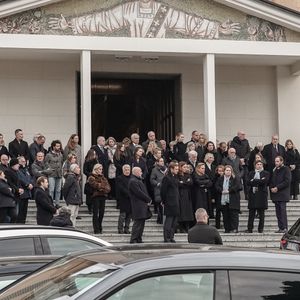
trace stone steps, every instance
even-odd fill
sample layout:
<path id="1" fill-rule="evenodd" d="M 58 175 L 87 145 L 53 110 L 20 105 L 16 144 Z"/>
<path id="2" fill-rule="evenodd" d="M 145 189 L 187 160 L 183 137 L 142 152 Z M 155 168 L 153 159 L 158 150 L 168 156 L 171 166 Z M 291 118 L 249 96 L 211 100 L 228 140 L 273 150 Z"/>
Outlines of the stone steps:
<path id="1" fill-rule="evenodd" d="M 240 232 L 236 234 L 225 234 L 224 229 L 220 229 L 219 231 L 222 237 L 224 245 L 240 247 L 259 247 L 278 248 L 282 234 L 273 233 L 278 229 L 274 203 L 269 200 L 269 208 L 265 213 L 265 224 L 264 233 L 257 233 L 258 219 L 255 219 L 254 226 L 254 234 L 242 233 L 247 229 L 248 213 L 248 201 L 244 200 L 241 200 L 241 208 L 242 214 L 239 215 L 240 223 L 239 230 Z M 117 225 L 119 214 L 119 210 L 116 209 L 116 201 L 107 199 L 105 213 L 103 221 L 103 234 L 95 235 L 114 244 L 119 244 L 128 243 L 130 239 L 130 235 L 122 234 L 117 234 Z M 146 221 L 143 240 L 146 243 L 154 242 L 155 243 L 163 242 L 163 225 L 156 223 L 156 214 L 151 219 Z M 76 228 L 83 231 L 93 234 L 92 217 L 88 212 L 85 204 L 80 207 L 79 215 L 82 219 L 76 221 Z M 287 205 L 287 209 L 288 219 L 290 226 L 300 217 L 300 200 L 292 200 Z M 27 224 L 36 224 L 36 207 L 34 201 L 29 201 L 29 207 L 28 211 Z M 187 234 L 179 233 L 175 235 L 176 242 L 181 243 L 187 243 Z M 215 220 L 211 219 L 209 224 L 213 225 L 215 224 Z M 63 200 L 60 205 L 65 205 Z"/>

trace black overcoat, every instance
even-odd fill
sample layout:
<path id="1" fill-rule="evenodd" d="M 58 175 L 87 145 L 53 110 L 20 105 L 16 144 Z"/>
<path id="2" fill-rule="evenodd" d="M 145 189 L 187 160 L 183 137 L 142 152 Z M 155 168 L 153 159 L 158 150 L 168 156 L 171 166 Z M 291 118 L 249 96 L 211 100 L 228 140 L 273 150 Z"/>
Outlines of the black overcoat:
<path id="1" fill-rule="evenodd" d="M 289 168 L 283 165 L 279 168 L 277 168 L 273 171 L 270 182 L 270 189 L 276 187 L 278 188 L 278 192 L 274 193 L 270 192 L 271 200 L 274 202 L 289 202 L 290 198 L 290 190 L 291 176 L 291 172 Z"/>
<path id="2" fill-rule="evenodd" d="M 116 178 L 116 198 L 119 204 L 120 212 L 124 212 L 130 214 L 131 212 L 131 204 L 129 194 L 129 184 L 130 176 L 126 176 L 123 174 L 117 177 Z"/>
<path id="3" fill-rule="evenodd" d="M 180 194 L 179 201 L 179 205 L 180 213 L 178 221 L 182 222 L 193 221 L 194 219 L 193 209 L 193 205 L 191 196 L 191 192 L 193 184 L 192 176 L 188 174 L 183 174 L 185 175 L 179 175 L 178 178 L 179 179 L 178 183 L 179 187 L 179 196 Z"/>
<path id="4" fill-rule="evenodd" d="M 275 166 L 275 160 L 276 156 L 282 156 L 285 160 L 285 149 L 283 145 L 278 144 L 278 152 L 274 149 L 274 145 L 271 143 L 266 145 L 265 145 L 261 153 L 266 161 L 266 169 L 271 173 L 272 173 Z"/>
<path id="5" fill-rule="evenodd" d="M 162 202 L 164 206 L 164 214 L 167 216 L 172 216 L 174 217 L 179 216 L 179 197 L 178 180 L 177 176 L 170 173 L 169 173 L 163 178 L 161 188 L 161 196 Z"/>
<path id="6" fill-rule="evenodd" d="M 15 139 L 9 143 L 9 152 L 11 157 L 13 158 L 17 158 L 20 156 L 24 156 L 25 159 L 28 160 L 30 159 L 30 155 L 28 143 L 27 142 L 22 140 L 19 142 Z"/>
<path id="7" fill-rule="evenodd" d="M 268 186 L 270 178 L 270 172 L 264 170 L 260 172 L 260 179 L 254 179 L 255 173 L 255 171 L 251 171 L 248 175 L 247 182 L 248 187 L 249 185 L 249 193 L 248 191 L 249 196 L 248 207 L 250 209 L 267 209 L 268 207 Z"/>
<path id="8" fill-rule="evenodd" d="M 103 148 L 103 152 L 98 145 L 94 145 L 91 149 L 93 149 L 96 153 L 98 162 L 103 166 L 103 173 L 106 178 L 108 177 L 108 169 L 109 165 L 108 150 L 105 148 Z"/>
<path id="9" fill-rule="evenodd" d="M 132 214 L 132 218 L 135 220 L 142 219 L 147 219 L 152 216 L 151 215 L 149 209 L 148 203 L 151 203 L 152 200 L 148 194 L 146 187 L 143 182 L 142 179 L 132 175 L 129 181 L 129 195 L 131 203 Z"/>
<path id="10" fill-rule="evenodd" d="M 238 177 L 234 177 L 233 179 L 232 175 L 229 180 L 229 208 L 232 209 L 240 210 L 240 182 Z M 216 185 L 216 190 L 219 195 L 220 199 L 221 199 L 223 189 L 224 177 L 225 176 L 222 176 L 217 180 Z"/>
<path id="11" fill-rule="evenodd" d="M 3 179 L 0 179 L 0 208 L 13 207 L 15 207 L 14 195 L 13 194 L 11 191 L 10 187 L 7 182 Z"/>
<path id="12" fill-rule="evenodd" d="M 56 212 L 56 208 L 54 207 L 52 199 L 49 194 L 49 192 L 39 187 L 38 186 L 35 190 L 35 198 L 37 210 L 37 216 L 36 214 L 37 220 L 37 224 L 40 225 L 49 225 L 51 220 L 52 220 L 53 216 Z"/>
<path id="13" fill-rule="evenodd" d="M 194 186 L 193 190 L 194 196 L 193 194 L 194 202 L 194 210 L 196 210 L 199 208 L 204 208 L 204 209 L 208 210 L 208 203 L 209 189 L 212 185 L 212 182 L 206 174 L 202 175 L 198 175 L 196 171 L 193 175 L 193 180 Z"/>
<path id="14" fill-rule="evenodd" d="M 298 183 L 300 179 L 300 155 L 297 149 L 290 149 L 286 150 L 286 156 L 285 165 L 289 167 L 291 165 L 295 165 L 295 169 L 291 171 L 292 179 L 291 177 L 292 182 Z"/>

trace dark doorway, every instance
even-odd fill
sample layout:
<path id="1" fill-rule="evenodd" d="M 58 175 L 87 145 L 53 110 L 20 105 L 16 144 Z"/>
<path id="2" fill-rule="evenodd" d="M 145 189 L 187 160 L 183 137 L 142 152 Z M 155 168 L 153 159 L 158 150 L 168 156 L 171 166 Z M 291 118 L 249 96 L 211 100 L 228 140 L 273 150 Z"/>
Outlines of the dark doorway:
<path id="1" fill-rule="evenodd" d="M 177 117 L 181 115 L 180 110 L 180 99 L 179 92 L 180 80 L 179 76 L 173 77 L 154 79 L 150 78 L 122 78 L 120 79 L 105 77 L 101 74 L 93 74 L 92 79 L 92 140 L 94 144 L 98 135 L 102 135 L 106 137 L 113 136 L 117 141 L 121 141 L 126 136 L 130 137 L 131 133 L 136 132 L 140 134 L 141 140 L 145 140 L 148 130 L 155 130 L 157 137 L 169 141 L 173 139 L 175 135 L 175 130 L 181 130 L 181 120 Z"/>

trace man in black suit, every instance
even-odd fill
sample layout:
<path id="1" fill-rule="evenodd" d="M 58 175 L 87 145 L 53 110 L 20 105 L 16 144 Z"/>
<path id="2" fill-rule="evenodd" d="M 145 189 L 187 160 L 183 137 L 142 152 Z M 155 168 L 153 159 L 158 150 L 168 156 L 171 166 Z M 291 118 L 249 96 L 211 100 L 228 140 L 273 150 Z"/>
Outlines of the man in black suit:
<path id="1" fill-rule="evenodd" d="M 200 208 L 195 211 L 195 216 L 197 223 L 197 224 L 191 228 L 188 232 L 188 242 L 191 243 L 216 244 L 218 244 L 222 245 L 223 243 L 220 235 L 218 231 L 215 227 L 208 225 L 208 215 L 205 209 L 201 208 Z"/>
<path id="2" fill-rule="evenodd" d="M 133 133 L 131 136 L 131 142 L 128 148 L 128 153 L 130 157 L 133 157 L 136 146 L 137 147 L 142 145 L 139 145 L 140 140 L 140 136 L 136 133 Z"/>
<path id="3" fill-rule="evenodd" d="M 90 149 L 93 149 L 96 153 L 98 162 L 103 166 L 103 172 L 105 177 L 107 178 L 108 176 L 108 171 L 109 163 L 108 152 L 106 148 L 105 147 L 105 137 L 101 136 L 100 135 L 97 139 L 97 145 L 94 146 Z"/>
<path id="4" fill-rule="evenodd" d="M 142 237 L 144 229 L 145 220 L 151 218 L 151 213 L 149 207 L 151 204 L 152 200 L 148 194 L 146 187 L 142 180 L 142 170 L 138 167 L 134 167 L 132 170 L 132 176 L 129 181 L 128 187 L 129 191 L 129 195 L 131 203 L 132 218 L 134 221 L 131 236 L 130 243 L 142 243 Z"/>
<path id="5" fill-rule="evenodd" d="M 266 161 L 266 168 L 272 175 L 273 170 L 275 167 L 275 158 L 279 156 L 283 157 L 284 160 L 285 158 L 285 147 L 279 144 L 279 139 L 278 135 L 274 135 L 273 134 L 271 143 L 265 146 L 264 147 L 261 153 L 262 153 L 263 157 Z"/>
<path id="6" fill-rule="evenodd" d="M 23 156 L 26 160 L 28 162 L 30 158 L 30 153 L 28 145 L 29 144 L 25 141 L 23 141 L 23 133 L 22 129 L 16 129 L 15 132 L 15 139 L 9 143 L 9 152 L 11 157 L 13 158 L 17 158 L 21 156 Z"/>

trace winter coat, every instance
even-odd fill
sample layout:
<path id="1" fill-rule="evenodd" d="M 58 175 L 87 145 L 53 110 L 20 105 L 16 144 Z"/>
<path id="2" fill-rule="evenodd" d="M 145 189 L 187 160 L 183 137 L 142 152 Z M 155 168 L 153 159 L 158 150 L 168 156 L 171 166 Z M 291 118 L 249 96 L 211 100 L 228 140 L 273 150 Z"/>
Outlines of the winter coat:
<path id="1" fill-rule="evenodd" d="M 178 220 L 180 222 L 194 221 L 193 207 L 192 198 L 191 192 L 193 184 L 192 176 L 189 174 L 178 175 L 179 198 L 179 208 L 180 212 Z"/>
<path id="2" fill-rule="evenodd" d="M 108 193 L 112 190 L 108 181 L 105 177 L 104 175 L 97 175 L 93 174 L 89 176 L 88 181 L 89 184 L 94 191 L 91 196 L 93 198 L 100 196 L 103 197 L 107 197 Z"/>
<path id="3" fill-rule="evenodd" d="M 282 145 L 278 144 L 278 152 L 274 149 L 274 145 L 271 143 L 266 145 L 265 144 L 264 148 L 261 153 L 266 161 L 266 170 L 272 173 L 274 168 L 275 168 L 275 158 L 278 156 L 282 156 L 285 160 L 285 149 Z"/>
<path id="4" fill-rule="evenodd" d="M 235 136 L 231 142 L 230 147 L 235 149 L 236 151 L 236 155 L 241 158 L 248 159 L 250 154 L 250 147 L 249 143 L 247 139 L 241 140 L 240 140 L 238 136 Z"/>
<path id="5" fill-rule="evenodd" d="M 9 152 L 11 157 L 13 158 L 17 158 L 20 156 L 24 156 L 25 159 L 28 160 L 30 159 L 30 154 L 28 144 L 27 142 L 22 140 L 19 143 L 15 138 L 13 141 L 9 143 Z"/>
<path id="6" fill-rule="evenodd" d="M 129 184 L 130 176 L 126 176 L 123 174 L 116 178 L 116 198 L 119 204 L 120 212 L 124 212 L 130 214 L 131 212 L 131 204 L 129 194 Z"/>
<path id="7" fill-rule="evenodd" d="M 92 149 L 96 152 L 98 162 L 103 166 L 103 173 L 106 178 L 107 178 L 108 174 L 108 169 L 109 163 L 108 152 L 106 148 L 103 148 L 103 152 L 98 145 L 96 145 L 91 148 Z"/>
<path id="8" fill-rule="evenodd" d="M 233 177 L 231 176 L 229 180 L 229 209 L 241 210 L 240 209 L 240 181 L 237 177 Z M 216 185 L 216 190 L 219 195 L 220 199 L 221 199 L 223 189 L 224 177 L 225 176 L 222 176 L 217 180 Z"/>
<path id="9" fill-rule="evenodd" d="M 121 154 L 118 160 L 115 153 L 113 158 L 116 169 L 116 176 L 122 175 L 123 174 L 122 167 L 128 162 L 128 158 L 125 154 Z"/>
<path id="10" fill-rule="evenodd" d="M 197 224 L 190 229 L 189 228 L 188 235 L 188 242 L 191 243 L 215 244 L 223 245 L 222 240 L 220 235 L 217 229 L 214 227 L 207 224 L 201 223 L 197 223 Z"/>
<path id="11" fill-rule="evenodd" d="M 62 227 L 73 227 L 72 221 L 70 219 L 70 215 L 66 214 L 60 214 L 58 215 L 53 217 L 51 221 L 50 220 L 50 224 L 51 226 Z"/>
<path id="12" fill-rule="evenodd" d="M 147 219 L 151 217 L 151 212 L 148 204 L 151 203 L 152 200 L 148 194 L 146 187 L 143 182 L 142 179 L 132 175 L 128 183 L 130 202 L 131 200 L 132 216 L 133 220 L 143 219 Z"/>
<path id="13" fill-rule="evenodd" d="M 163 178 L 161 186 L 161 199 L 164 206 L 164 214 L 167 216 L 179 216 L 180 213 L 179 208 L 179 200 L 180 196 L 179 195 L 178 182 L 178 178 L 177 176 L 170 173 Z"/>
<path id="14" fill-rule="evenodd" d="M 186 144 L 183 143 L 183 142 L 179 142 L 174 145 L 173 150 L 175 160 L 179 161 L 177 162 L 184 161 L 185 157 L 186 149 Z"/>
<path id="15" fill-rule="evenodd" d="M 294 182 L 298 183 L 300 180 L 300 155 L 297 149 L 290 149 L 286 150 L 286 156 L 285 165 L 289 167 L 291 165 L 295 165 L 295 169 L 291 171 L 292 178 L 292 182 Z"/>
<path id="16" fill-rule="evenodd" d="M 34 161 L 34 162 L 31 166 L 31 172 L 35 180 L 41 176 L 45 176 L 47 177 L 52 173 L 52 169 L 44 162 Z"/>
<path id="17" fill-rule="evenodd" d="M 51 172 L 49 175 L 49 177 L 53 177 L 60 178 L 62 177 L 62 170 L 63 160 L 63 156 L 59 151 L 59 153 L 52 151 L 48 153 L 45 158 L 45 164 L 49 165 Z"/>
<path id="18" fill-rule="evenodd" d="M 18 172 L 13 169 L 10 166 L 5 172 L 5 176 L 7 180 L 7 182 L 12 189 L 13 194 L 15 195 L 17 201 L 20 197 L 19 190 L 21 188 L 25 189 L 26 187 L 26 183 L 19 179 Z"/>
<path id="19" fill-rule="evenodd" d="M 154 190 L 154 199 L 156 203 L 160 203 L 161 201 L 161 194 L 160 196 L 161 184 L 163 179 L 165 175 L 165 171 L 164 173 L 159 166 L 155 166 L 157 167 L 154 167 L 151 173 L 150 180 L 150 182 Z"/>
<path id="20" fill-rule="evenodd" d="M 261 171 L 260 174 L 260 179 L 254 179 L 255 173 L 255 171 L 251 171 L 248 175 L 247 182 L 248 187 L 249 185 L 249 190 L 248 194 L 249 194 L 248 208 L 251 209 L 267 209 L 268 207 L 268 186 L 270 178 L 270 173 L 267 171 Z"/>
<path id="21" fill-rule="evenodd" d="M 131 158 L 129 162 L 129 164 L 131 167 L 132 170 L 134 167 L 138 167 L 141 168 L 142 172 L 142 178 L 144 179 L 146 178 L 148 174 L 148 170 L 146 162 L 146 159 L 142 157 L 141 157 L 138 162 L 135 158 Z"/>
<path id="22" fill-rule="evenodd" d="M 56 208 L 54 207 L 52 198 L 49 194 L 49 192 L 40 187 L 35 188 L 35 193 L 34 197 L 36 202 L 37 212 L 37 216 L 36 214 L 37 220 L 37 224 L 40 225 L 49 225 L 51 220 L 52 220 L 53 216 L 56 212 Z"/>
<path id="23" fill-rule="evenodd" d="M 208 210 L 208 189 L 212 186 L 212 182 L 206 174 L 202 175 L 200 175 L 195 172 L 193 175 L 193 180 L 194 186 L 193 190 L 194 196 L 193 194 L 194 200 L 194 210 L 196 210 L 199 208 L 203 208 L 207 210 Z"/>
<path id="24" fill-rule="evenodd" d="M 87 176 L 85 177 L 89 177 L 92 174 L 93 168 L 98 162 L 97 159 L 92 159 L 94 160 L 85 161 L 83 167 L 83 173 Z"/>
<path id="25" fill-rule="evenodd" d="M 32 177 L 29 172 L 28 168 L 20 166 L 19 171 L 17 172 L 19 179 L 24 185 L 24 192 L 21 196 L 20 194 L 20 199 L 32 199 L 32 195 L 31 190 L 27 187 L 31 184 L 34 185 L 34 181 Z"/>
<path id="26" fill-rule="evenodd" d="M 15 207 L 15 204 L 14 195 L 11 190 L 10 186 L 8 184 L 5 179 L 0 179 L 0 208 L 13 207 Z"/>
<path id="27" fill-rule="evenodd" d="M 277 202 L 289 202 L 290 198 L 290 190 L 291 176 L 291 172 L 289 168 L 283 165 L 279 168 L 276 168 L 273 172 L 271 178 L 269 187 L 272 188 L 277 187 L 278 189 L 277 193 L 274 193 L 270 192 L 271 199 L 274 203 Z"/>
<path id="28" fill-rule="evenodd" d="M 80 183 L 76 174 L 70 172 L 70 173 L 67 174 L 65 182 L 62 189 L 62 192 L 67 205 L 78 205 L 82 204 L 82 194 L 81 187 Z"/>

